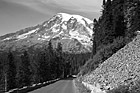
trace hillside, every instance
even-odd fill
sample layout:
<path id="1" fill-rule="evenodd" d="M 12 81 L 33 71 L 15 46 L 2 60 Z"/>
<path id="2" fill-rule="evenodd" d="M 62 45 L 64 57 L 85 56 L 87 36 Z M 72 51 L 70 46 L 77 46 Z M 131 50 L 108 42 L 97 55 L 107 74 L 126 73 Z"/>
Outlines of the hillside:
<path id="1" fill-rule="evenodd" d="M 94 34 L 92 39 L 93 43 L 92 50 L 92 55 L 91 59 L 89 59 L 81 69 L 77 82 L 82 84 L 78 86 L 80 86 L 84 85 L 91 90 L 92 90 L 91 93 L 105 93 L 105 91 L 109 90 L 108 93 L 140 93 L 138 90 L 138 92 L 134 92 L 139 86 L 140 88 L 138 81 L 136 84 L 136 80 L 137 82 L 139 78 L 139 42 L 140 36 L 139 34 L 136 38 L 137 33 L 136 31 L 140 32 L 140 1 L 138 0 L 103 0 L 102 7 L 102 12 L 101 16 L 97 19 L 93 19 L 94 25 L 94 29 L 93 27 Z M 82 91 L 81 93 L 88 93 L 90 92 L 86 89 L 83 89 L 83 87 L 79 89 L 83 90 Z M 83 91 L 87 90 L 88 92 Z"/>
<path id="2" fill-rule="evenodd" d="M 140 35 L 138 35 L 135 39 L 123 48 L 118 51 L 118 52 L 114 54 L 102 64 L 95 70 L 89 75 L 87 75 L 84 77 L 84 81 L 89 83 L 93 85 L 93 86 L 97 86 L 101 88 L 99 89 L 106 90 L 110 90 L 116 88 L 120 86 L 122 86 L 127 85 L 132 86 L 128 88 L 131 89 L 136 86 L 137 83 L 140 78 L 140 45 Z"/>

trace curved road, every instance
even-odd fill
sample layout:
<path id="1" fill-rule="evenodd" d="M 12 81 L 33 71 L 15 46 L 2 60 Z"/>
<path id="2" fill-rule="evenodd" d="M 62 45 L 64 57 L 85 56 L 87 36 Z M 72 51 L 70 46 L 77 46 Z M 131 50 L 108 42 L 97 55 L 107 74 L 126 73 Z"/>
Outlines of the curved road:
<path id="1" fill-rule="evenodd" d="M 61 80 L 57 82 L 49 85 L 45 87 L 35 90 L 31 92 L 28 93 L 78 93 L 75 87 L 73 80 Z"/>

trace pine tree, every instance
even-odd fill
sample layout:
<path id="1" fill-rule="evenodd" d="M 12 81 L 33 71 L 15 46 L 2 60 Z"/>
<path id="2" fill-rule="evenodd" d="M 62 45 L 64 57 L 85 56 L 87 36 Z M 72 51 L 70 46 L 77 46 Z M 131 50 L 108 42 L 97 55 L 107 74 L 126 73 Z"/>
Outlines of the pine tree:
<path id="1" fill-rule="evenodd" d="M 50 53 L 53 54 L 53 50 L 52 41 L 50 40 L 48 44 L 48 47 L 47 48 Z"/>
<path id="2" fill-rule="evenodd" d="M 125 37 L 129 39 L 134 35 L 133 30 L 132 32 L 133 21 L 132 20 L 134 15 L 135 5 L 133 1 L 134 0 L 129 0 L 125 1 L 124 9 L 124 13 L 126 25 Z"/>
<path id="3" fill-rule="evenodd" d="M 134 30 L 139 30 L 140 32 L 140 1 L 137 0 L 136 12 L 135 16 L 134 23 L 136 29 Z"/>
<path id="4" fill-rule="evenodd" d="M 4 74 L 3 76 L 3 67 L 1 59 L 0 60 L 0 85 L 3 86 L 1 85 L 5 83 L 1 81 L 5 81 L 3 79 Z M 0 93 L 4 88 L 5 87 L 0 87 Z M 1 56 L 0 55 L 0 57 L 1 57 Z"/>
<path id="5" fill-rule="evenodd" d="M 114 29 L 116 33 L 116 36 L 124 36 L 125 35 L 126 27 L 126 23 L 123 21 L 125 20 L 123 15 L 119 15 L 119 17 L 118 15 L 115 23 L 115 29 Z"/>
<path id="6" fill-rule="evenodd" d="M 105 7 L 105 11 L 104 9 L 105 12 L 103 16 L 104 18 L 104 22 L 103 29 L 104 27 L 104 32 L 101 33 L 104 33 L 103 36 L 104 37 L 103 42 L 105 44 L 107 44 L 113 41 L 115 33 L 115 31 L 114 33 L 112 26 L 113 28 L 113 20 L 112 7 L 112 1 L 111 0 L 107 0 Z"/>
<path id="7" fill-rule="evenodd" d="M 67 60 L 64 60 L 63 55 L 62 48 L 62 44 L 59 42 L 56 49 L 56 55 L 57 53 L 56 58 L 57 72 L 57 73 L 59 77 L 64 75 L 65 76 L 67 72 L 66 73 L 67 70 L 66 65 L 64 61 L 65 61 Z"/>
<path id="8" fill-rule="evenodd" d="M 98 25 L 96 24 L 98 24 L 96 19 L 94 19 L 93 24 L 94 22 L 94 26 L 93 30 L 94 34 L 92 36 L 92 40 L 93 44 L 92 49 L 92 53 L 91 57 L 93 57 L 96 53 L 96 42 L 99 42 L 97 41 L 96 41 L 96 37 L 95 36 L 97 35 L 98 31 L 97 32 L 98 26 L 97 28 Z"/>
<path id="9" fill-rule="evenodd" d="M 8 90 L 15 88 L 16 88 L 16 78 L 15 80 L 16 74 L 16 66 L 13 54 L 11 53 L 13 52 L 9 52 L 8 55 L 8 65 L 7 63 L 8 67 L 7 80 L 8 89 L 7 87 Z"/>
<path id="10" fill-rule="evenodd" d="M 103 0 L 103 7 L 106 3 L 106 0 Z"/>
<path id="11" fill-rule="evenodd" d="M 61 56 L 62 54 L 62 44 L 59 42 L 57 46 L 57 50 L 56 48 L 57 53 Z"/>
<path id="12" fill-rule="evenodd" d="M 48 54 L 46 55 L 47 57 L 47 63 L 49 64 L 50 70 L 51 75 L 52 79 L 55 79 L 57 75 L 56 74 L 56 64 L 57 60 L 56 62 L 56 56 L 53 48 L 52 41 L 50 40 L 47 48 L 46 51 Z"/>
<path id="13" fill-rule="evenodd" d="M 125 33 L 126 38 L 129 40 L 130 38 L 130 40 L 136 35 L 135 32 L 136 31 L 140 30 L 139 23 L 140 25 L 140 18 L 139 17 L 140 13 L 139 12 L 140 10 L 139 5 L 140 7 L 139 3 L 140 1 L 138 0 L 128 0 L 126 4 L 125 3 L 126 11 L 126 17 L 124 17 L 128 20 L 126 20 L 127 24 L 127 31 Z"/>
<path id="14" fill-rule="evenodd" d="M 115 7 L 113 11 L 113 30 L 115 31 L 115 35 L 116 37 L 121 36 L 125 36 L 126 26 L 125 18 L 124 11 L 125 0 L 113 0 L 113 6 Z"/>
<path id="15" fill-rule="evenodd" d="M 40 79 L 39 77 L 40 82 L 45 82 L 49 80 L 50 79 L 51 79 L 50 73 L 51 75 L 50 70 L 50 64 L 46 58 L 47 57 L 45 56 L 50 54 L 45 52 L 46 51 L 41 51 L 38 55 L 39 59 L 38 68 L 38 72 Z"/>
<path id="16" fill-rule="evenodd" d="M 7 65 L 8 67 L 8 62 L 7 57 L 8 59 L 7 54 L 6 52 L 6 55 L 3 51 L 1 54 L 0 52 L 0 93 L 3 93 L 3 91 L 7 91 L 7 78 L 8 68 Z M 6 56 L 3 56 L 4 55 Z"/>
<path id="17" fill-rule="evenodd" d="M 29 86 L 31 83 L 31 75 L 30 62 L 29 55 L 27 51 L 24 51 L 20 58 L 21 58 L 21 61 L 17 75 L 17 81 L 18 87 Z"/>
<path id="18" fill-rule="evenodd" d="M 31 72 L 30 65 L 31 67 L 30 62 L 29 55 L 27 51 L 24 51 L 24 53 L 22 57 L 21 57 L 24 69 L 25 73 L 25 76 L 26 80 L 25 81 L 26 85 L 30 85 L 31 81 L 30 83 L 31 76 Z"/>
<path id="19" fill-rule="evenodd" d="M 49 53 L 48 58 L 47 57 L 48 62 L 52 62 L 54 59 L 53 60 L 54 54 L 54 49 L 53 51 L 52 41 L 50 40 L 48 44 L 48 47 L 46 49 L 46 53 Z"/>

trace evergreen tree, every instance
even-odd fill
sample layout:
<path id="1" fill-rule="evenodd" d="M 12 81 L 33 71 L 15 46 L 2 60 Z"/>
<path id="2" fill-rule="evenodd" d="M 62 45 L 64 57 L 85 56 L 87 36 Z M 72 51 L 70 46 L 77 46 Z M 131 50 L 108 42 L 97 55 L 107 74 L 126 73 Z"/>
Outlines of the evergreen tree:
<path id="1" fill-rule="evenodd" d="M 136 0 L 128 0 L 125 4 L 125 16 L 127 24 L 127 31 L 125 33 L 126 38 L 129 40 L 130 38 L 130 40 L 136 35 L 135 32 L 136 31 L 140 30 L 139 27 L 140 22 L 139 13 L 140 9 L 139 8 L 140 5 L 139 4 L 140 1 Z"/>
<path id="2" fill-rule="evenodd" d="M 48 44 L 47 50 L 53 55 L 53 50 L 52 41 L 50 40 Z"/>
<path id="3" fill-rule="evenodd" d="M 3 76 L 3 70 L 2 59 L 0 59 L 0 82 L 1 86 L 3 86 L 1 85 L 5 83 L 3 82 L 1 81 L 5 81 L 3 79 L 4 74 Z M 1 88 L 5 88 L 4 87 L 0 87 L 0 93 L 3 89 Z M 1 56 L 0 55 L 0 57 L 1 57 Z"/>
<path id="4" fill-rule="evenodd" d="M 3 52 L 1 53 L 0 54 L 0 72 L 1 70 L 0 77 L 0 93 L 3 93 L 3 91 L 8 91 L 7 86 L 8 88 L 7 81 L 8 67 L 8 63 L 9 63 L 7 59 L 8 58 L 7 53 Z M 3 56 L 4 55 L 6 56 Z"/>
<path id="5" fill-rule="evenodd" d="M 96 44 L 97 40 L 96 39 L 98 38 L 94 37 L 97 35 L 98 31 L 97 32 L 98 24 L 96 19 L 95 18 L 93 22 L 94 24 L 93 32 L 94 34 L 92 36 L 93 40 L 92 38 L 93 43 L 92 50 L 92 58 L 96 53 Z"/>
<path id="6" fill-rule="evenodd" d="M 8 67 L 7 80 L 7 85 L 8 85 L 7 89 L 9 90 L 15 88 L 16 88 L 16 78 L 15 80 L 16 74 L 16 66 L 13 54 L 11 53 L 13 52 L 9 52 L 8 55 L 8 65 L 7 63 Z"/>
<path id="7" fill-rule="evenodd" d="M 136 13 L 135 14 L 134 21 L 134 25 L 136 29 L 135 30 L 135 31 L 138 30 L 140 31 L 140 1 L 138 0 L 137 1 L 136 12 L 135 10 Z"/>
<path id="8" fill-rule="evenodd" d="M 27 52 L 28 51 L 23 51 L 25 52 L 21 55 L 20 59 L 21 57 L 21 61 L 17 75 L 17 81 L 18 87 L 29 86 L 31 83 L 31 75 L 30 62 L 29 56 Z"/>
<path id="9" fill-rule="evenodd" d="M 62 56 L 62 44 L 59 42 L 57 46 L 57 49 L 56 50 L 59 56 Z"/>
<path id="10" fill-rule="evenodd" d="M 124 36 L 125 35 L 126 27 L 126 23 L 123 21 L 125 20 L 123 15 L 119 15 L 115 18 L 117 18 L 115 24 L 115 29 L 114 29 L 116 33 L 117 38 L 119 36 Z"/>
<path id="11" fill-rule="evenodd" d="M 56 65 L 57 68 L 55 69 L 57 73 L 58 78 L 59 77 L 63 75 L 65 75 L 65 71 L 66 71 L 65 65 L 62 52 L 62 44 L 59 42 L 56 49 L 56 59 L 54 65 L 53 63 L 54 67 Z"/>
<path id="12" fill-rule="evenodd" d="M 56 62 L 56 56 L 52 45 L 52 41 L 50 39 L 48 46 L 46 50 L 47 56 L 46 54 L 47 58 L 47 64 L 49 64 L 50 70 L 51 75 L 52 79 L 55 79 L 57 75 L 56 74 L 56 64 L 57 60 Z"/>
<path id="13" fill-rule="evenodd" d="M 121 36 L 125 36 L 126 26 L 125 18 L 124 11 L 125 0 L 113 0 L 113 5 L 115 8 L 113 11 L 113 19 L 114 17 L 113 22 L 114 22 L 113 25 L 113 30 L 115 31 L 115 35 L 116 37 Z"/>
<path id="14" fill-rule="evenodd" d="M 135 3 L 134 5 L 133 0 L 127 0 L 126 2 L 125 0 L 124 10 L 124 14 L 126 25 L 126 29 L 125 34 L 126 40 L 128 38 L 129 39 L 134 36 L 134 32 L 133 34 L 134 31 L 132 31 L 133 21 L 134 14 L 135 8 Z"/>
<path id="15" fill-rule="evenodd" d="M 45 82 L 51 79 L 50 73 L 51 75 L 50 70 L 50 64 L 47 60 L 46 57 L 47 53 L 48 55 L 50 54 L 43 51 L 38 54 L 39 60 L 39 64 L 38 62 L 39 68 L 38 66 L 38 71 L 40 82 Z"/>
<path id="16" fill-rule="evenodd" d="M 94 18 L 93 24 L 94 22 L 94 26 L 93 30 L 94 34 L 92 35 L 93 47 L 93 49 L 92 50 L 94 51 L 96 50 L 93 50 L 94 48 L 94 44 L 96 47 L 96 49 L 99 44 L 100 44 L 103 37 L 102 36 L 102 30 L 99 28 L 101 28 L 98 21 L 95 19 Z M 93 56 L 95 52 L 91 52 L 93 53 L 92 56 Z M 96 43 L 96 44 L 95 45 L 95 43 Z"/>
<path id="17" fill-rule="evenodd" d="M 113 41 L 115 35 L 115 31 L 114 33 L 112 26 L 113 28 L 113 20 L 112 7 L 112 1 L 111 0 L 107 0 L 104 11 L 105 11 L 104 16 L 103 14 L 104 19 L 104 23 L 103 28 L 104 28 L 104 32 L 102 32 L 103 34 L 104 40 L 103 38 L 103 43 L 106 44 L 107 44 Z"/>
<path id="18" fill-rule="evenodd" d="M 103 0 L 103 7 L 106 3 L 106 0 Z"/>

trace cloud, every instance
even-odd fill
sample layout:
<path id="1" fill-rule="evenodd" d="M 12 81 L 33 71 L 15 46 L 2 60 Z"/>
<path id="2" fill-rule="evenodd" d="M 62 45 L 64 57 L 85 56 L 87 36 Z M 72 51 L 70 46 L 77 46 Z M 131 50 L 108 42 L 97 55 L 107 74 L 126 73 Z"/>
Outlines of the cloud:
<path id="1" fill-rule="evenodd" d="M 2 0 L 4 1 L 0 0 L 0 35 L 11 32 L 14 32 L 20 30 L 20 29 L 36 25 L 45 21 L 49 19 L 54 14 L 47 13 L 49 14 L 46 14 L 39 12 L 34 9 L 27 7 L 24 5 L 19 4 L 11 2 L 8 2 L 4 0 Z"/>
<path id="2" fill-rule="evenodd" d="M 6 1 L 15 3 L 19 4 L 24 5 L 31 8 L 35 10 L 43 13 L 46 14 L 51 13 L 49 14 L 63 11 L 65 12 L 69 11 L 80 12 L 91 13 L 89 12 L 98 13 L 98 15 L 101 9 L 101 1 L 103 0 L 6 0 Z"/>
<path id="3" fill-rule="evenodd" d="M 66 7 L 64 8 L 69 9 L 77 11 L 86 11 L 84 12 L 89 11 L 96 12 L 100 10 L 100 6 L 101 0 L 58 0 L 60 1 L 56 0 L 55 1 L 56 3 L 61 6 Z"/>
<path id="4" fill-rule="evenodd" d="M 41 13 L 46 15 L 47 17 L 49 16 L 50 18 L 56 14 L 62 12 L 68 13 L 71 14 L 76 14 L 84 16 L 92 20 L 92 19 L 97 18 L 100 16 L 101 12 L 100 13 L 101 9 L 101 1 L 103 0 L 2 0 L 4 1 L 16 4 L 27 7 Z"/>
<path id="5" fill-rule="evenodd" d="M 42 22 L 47 20 L 49 19 L 57 13 L 63 12 L 71 14 L 76 14 L 81 15 L 85 17 L 90 18 L 91 20 L 94 18 L 98 18 L 100 14 L 101 2 L 103 0 L 0 0 L 0 29 L 1 27 L 0 35 L 11 32 L 14 32 L 23 28 L 35 25 Z"/>
<path id="6" fill-rule="evenodd" d="M 49 2 L 48 5 L 45 5 L 41 2 L 43 1 L 35 0 L 4 0 L 9 3 L 13 3 L 17 4 L 28 7 L 35 10 L 39 12 L 45 13 L 47 13 L 43 11 L 45 10 L 49 10 L 51 8 L 45 8 L 44 6 L 50 7 L 50 6 Z M 49 11 L 50 13 L 52 12 L 50 11 Z"/>

